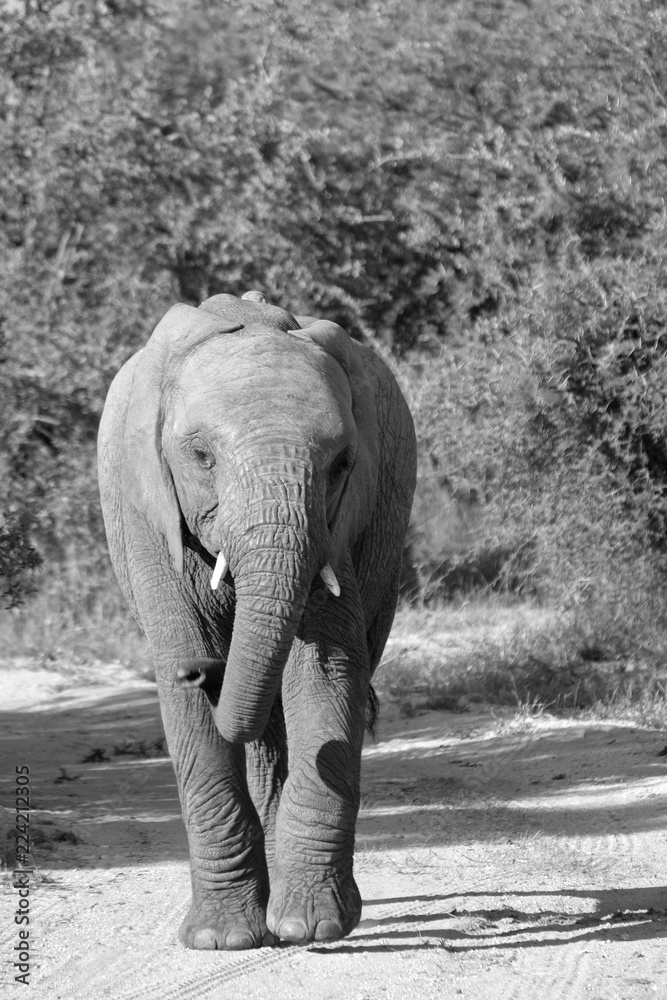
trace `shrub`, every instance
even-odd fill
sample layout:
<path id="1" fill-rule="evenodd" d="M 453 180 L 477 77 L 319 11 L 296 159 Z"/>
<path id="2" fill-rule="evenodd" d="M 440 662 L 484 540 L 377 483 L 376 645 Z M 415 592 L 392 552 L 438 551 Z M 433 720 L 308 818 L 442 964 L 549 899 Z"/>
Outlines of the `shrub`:
<path id="1" fill-rule="evenodd" d="M 29 515 L 23 513 L 18 515 L 6 517 L 0 522 L 0 596 L 11 609 L 21 603 L 25 595 L 32 592 L 32 587 L 26 580 L 26 571 L 33 570 L 41 564 L 41 559 L 30 541 L 29 534 L 32 527 Z"/>

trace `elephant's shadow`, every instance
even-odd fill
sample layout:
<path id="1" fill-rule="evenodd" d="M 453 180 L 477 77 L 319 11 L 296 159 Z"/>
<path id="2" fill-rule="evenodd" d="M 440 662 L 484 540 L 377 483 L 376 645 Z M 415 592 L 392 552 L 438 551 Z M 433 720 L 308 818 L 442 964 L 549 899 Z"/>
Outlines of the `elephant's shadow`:
<path id="1" fill-rule="evenodd" d="M 507 892 L 469 892 L 464 895 L 426 895 L 370 899 L 364 900 L 364 918 L 346 943 L 323 947 L 311 946 L 311 950 L 344 953 L 354 953 L 443 948 L 450 953 L 503 949 L 538 948 L 586 942 L 618 939 L 638 941 L 665 937 L 667 933 L 667 886 L 585 891 L 574 889 L 564 889 L 549 893 L 515 892 L 511 894 L 515 906 L 507 906 Z M 542 908 L 537 903 L 538 898 L 543 902 L 546 895 L 552 902 L 552 908 Z M 493 906 L 493 899 L 502 899 L 506 905 Z M 391 910 L 387 917 L 374 914 Z M 572 903 L 579 908 L 572 912 Z"/>

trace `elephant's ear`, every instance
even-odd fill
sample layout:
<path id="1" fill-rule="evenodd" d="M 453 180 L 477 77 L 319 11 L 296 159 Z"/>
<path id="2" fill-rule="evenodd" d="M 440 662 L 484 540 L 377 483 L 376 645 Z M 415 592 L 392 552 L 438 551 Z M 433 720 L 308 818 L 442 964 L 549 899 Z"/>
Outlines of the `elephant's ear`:
<path id="1" fill-rule="evenodd" d="M 312 326 L 312 325 L 324 322 L 314 317 L 302 315 L 297 315 L 295 318 L 299 324 L 302 329 Z M 339 327 L 338 329 L 343 329 Z"/>
<path id="2" fill-rule="evenodd" d="M 344 562 L 348 552 L 365 530 L 375 510 L 379 469 L 380 439 L 374 386 L 366 373 L 360 349 L 342 328 L 335 323 L 299 317 L 304 332 L 340 364 L 347 377 L 351 393 L 352 411 L 357 431 L 357 445 L 356 458 L 330 526 L 333 544 L 332 565 L 336 572 Z"/>
<path id="3" fill-rule="evenodd" d="M 175 569 L 181 574 L 183 567 L 183 546 L 180 508 L 170 469 L 162 451 L 162 405 L 163 391 L 168 380 L 170 361 L 178 354 L 211 335 L 238 330 L 242 324 L 224 324 L 219 317 L 183 304 L 172 307 L 157 326 L 145 348 L 139 352 L 129 395 L 124 434 L 122 492 L 127 501 L 144 514 L 151 525 L 166 538 Z"/>

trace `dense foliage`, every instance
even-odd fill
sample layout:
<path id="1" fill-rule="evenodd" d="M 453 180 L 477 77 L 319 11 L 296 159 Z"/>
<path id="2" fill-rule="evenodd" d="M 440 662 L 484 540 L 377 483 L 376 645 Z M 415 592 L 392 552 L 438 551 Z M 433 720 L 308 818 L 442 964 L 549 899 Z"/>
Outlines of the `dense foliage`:
<path id="1" fill-rule="evenodd" d="M 665 524 L 665 227 L 667 75 L 663 63 L 667 18 L 660 4 L 630 0 L 593 4 L 562 0 L 527 5 L 516 0 L 417 1 L 245 0 L 158 5 L 147 0 L 23 0 L 0 12 L 0 314 L 2 319 L 0 497 L 17 569 L 28 557 L 26 529 L 51 568 L 74 562 L 92 575 L 105 558 L 94 471 L 95 431 L 109 380 L 172 302 L 257 287 L 286 308 L 328 316 L 392 353 L 414 408 L 424 455 L 421 492 L 425 506 L 465 495 L 484 505 L 484 529 L 471 533 L 455 558 L 475 561 L 482 552 L 519 556 L 515 569 L 556 588 L 589 589 L 599 561 L 645 559 L 659 569 Z M 448 554 L 448 538 L 420 533 L 427 574 Z"/>

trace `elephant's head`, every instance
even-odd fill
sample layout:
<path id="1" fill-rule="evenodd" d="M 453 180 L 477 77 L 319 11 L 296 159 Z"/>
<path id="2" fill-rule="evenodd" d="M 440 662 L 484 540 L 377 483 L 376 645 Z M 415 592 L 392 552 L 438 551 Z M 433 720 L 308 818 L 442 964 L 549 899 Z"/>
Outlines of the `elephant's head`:
<path id="1" fill-rule="evenodd" d="M 235 586 L 236 604 L 233 634 L 220 699 L 213 716 L 225 739 L 246 742 L 258 738 L 265 728 L 313 580 L 319 572 L 334 595 L 339 591 L 336 575 L 368 521 L 374 507 L 379 447 L 375 399 L 357 348 L 341 328 L 330 322 L 296 319 L 284 311 L 264 303 L 256 292 L 242 299 L 218 294 L 198 308 L 175 305 L 159 324 L 137 361 L 126 424 L 124 494 L 166 540 L 175 572 L 184 572 L 184 541 L 194 536 L 215 566 L 212 586 L 229 570 Z"/>

